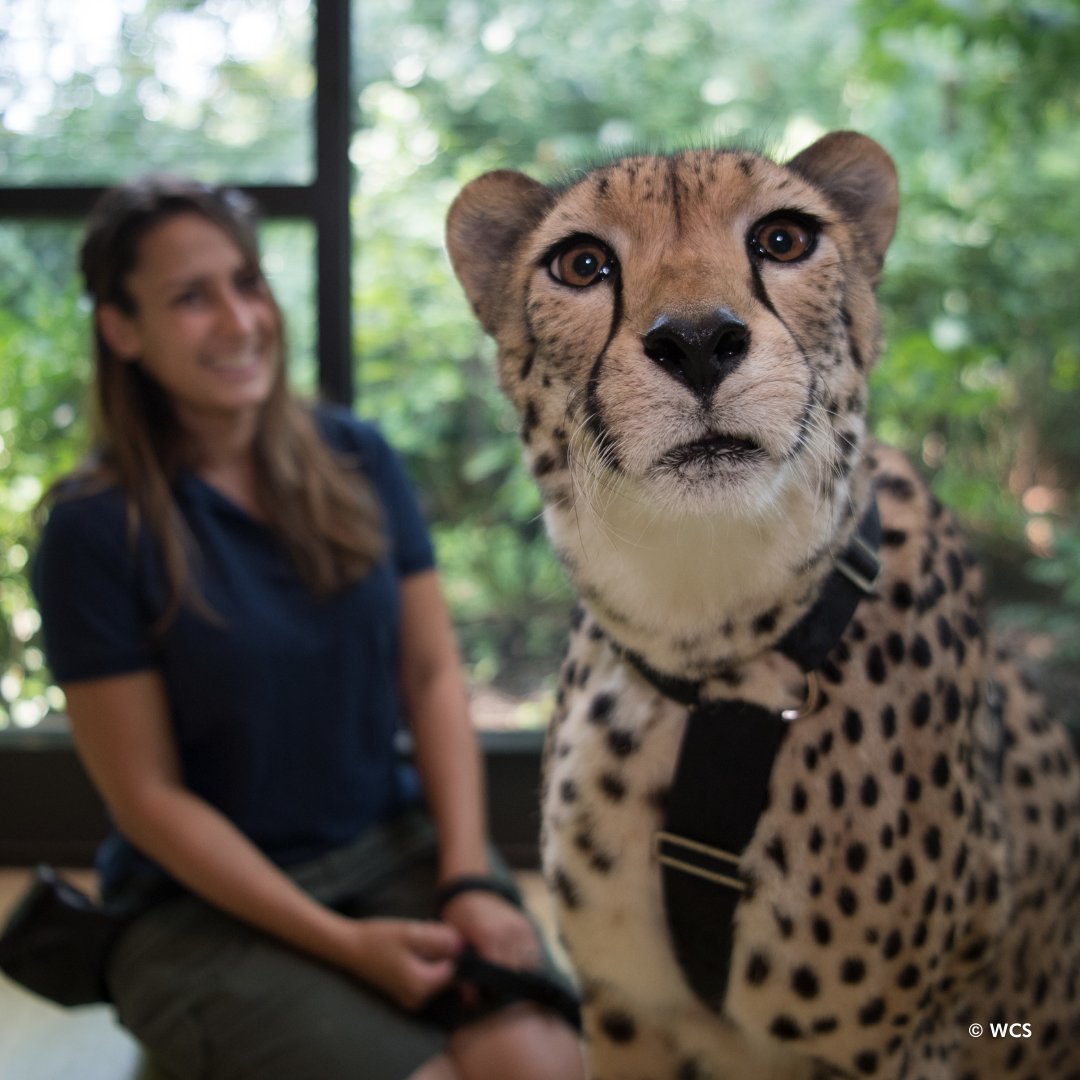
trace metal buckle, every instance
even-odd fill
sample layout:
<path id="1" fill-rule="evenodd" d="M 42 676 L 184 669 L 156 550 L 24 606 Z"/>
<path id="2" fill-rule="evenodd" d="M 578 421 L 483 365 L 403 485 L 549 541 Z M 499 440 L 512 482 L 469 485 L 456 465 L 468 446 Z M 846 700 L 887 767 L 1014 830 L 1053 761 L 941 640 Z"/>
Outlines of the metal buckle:
<path id="1" fill-rule="evenodd" d="M 806 695 L 802 704 L 794 709 L 781 710 L 780 715 L 783 720 L 790 723 L 801 719 L 814 713 L 820 705 L 821 692 L 820 683 L 816 672 L 811 671 L 805 673 L 806 681 Z"/>
<path id="2" fill-rule="evenodd" d="M 867 595 L 873 595 L 876 591 L 882 570 L 882 564 L 875 549 L 864 540 L 860 535 L 856 534 L 852 539 L 850 547 L 854 546 L 874 569 L 872 578 L 864 573 L 859 567 L 848 561 L 846 553 L 837 558 L 834 566 L 858 588 Z"/>
<path id="3" fill-rule="evenodd" d="M 734 877 L 688 862 L 665 853 L 661 846 L 666 843 L 693 853 L 706 856 L 722 863 L 730 864 L 737 870 L 739 863 L 738 858 L 720 849 L 659 829 L 654 838 L 654 848 L 658 861 L 665 865 L 739 891 L 745 891 L 746 884 Z"/>

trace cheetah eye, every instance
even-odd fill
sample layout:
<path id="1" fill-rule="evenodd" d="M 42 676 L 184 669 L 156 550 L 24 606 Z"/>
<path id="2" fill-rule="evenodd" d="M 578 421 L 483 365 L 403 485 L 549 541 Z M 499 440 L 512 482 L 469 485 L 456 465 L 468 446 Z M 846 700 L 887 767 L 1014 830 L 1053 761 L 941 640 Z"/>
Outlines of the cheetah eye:
<path id="1" fill-rule="evenodd" d="M 817 228 L 809 222 L 781 214 L 770 218 L 754 227 L 751 232 L 750 241 L 752 249 L 758 256 L 782 262 L 792 262 L 802 258 L 810 253 L 817 237 Z"/>
<path id="2" fill-rule="evenodd" d="M 576 238 L 557 250 L 548 264 L 549 272 L 557 281 L 575 288 L 584 288 L 609 278 L 615 269 L 615 259 L 603 244 L 590 238 Z"/>

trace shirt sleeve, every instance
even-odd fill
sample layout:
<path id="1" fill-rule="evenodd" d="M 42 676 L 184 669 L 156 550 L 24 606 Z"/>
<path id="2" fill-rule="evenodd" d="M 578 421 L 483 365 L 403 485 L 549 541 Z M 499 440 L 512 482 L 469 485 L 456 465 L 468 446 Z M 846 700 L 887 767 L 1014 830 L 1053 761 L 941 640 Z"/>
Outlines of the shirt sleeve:
<path id="1" fill-rule="evenodd" d="M 46 656 L 54 678 L 60 683 L 112 676 L 156 667 L 139 585 L 137 559 L 128 541 L 123 498 L 116 490 L 82 498 L 62 499 L 51 508 L 32 566 L 32 583 L 41 615 Z"/>

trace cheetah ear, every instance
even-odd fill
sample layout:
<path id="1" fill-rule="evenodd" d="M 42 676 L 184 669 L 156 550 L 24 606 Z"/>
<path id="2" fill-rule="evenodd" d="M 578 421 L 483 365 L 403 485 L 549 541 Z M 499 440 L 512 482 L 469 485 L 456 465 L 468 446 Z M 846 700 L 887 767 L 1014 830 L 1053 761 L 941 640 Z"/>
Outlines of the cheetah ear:
<path id="1" fill-rule="evenodd" d="M 865 261 L 875 284 L 880 276 L 886 250 L 895 232 L 899 201 L 897 173 L 891 157 L 877 142 L 856 132 L 840 131 L 826 135 L 788 162 L 788 167 L 821 190 L 841 209 L 856 228 L 864 246 Z"/>
<path id="2" fill-rule="evenodd" d="M 484 329 L 493 336 L 497 331 L 513 254 L 520 241 L 539 221 L 556 197 L 551 190 L 521 173 L 507 170 L 499 170 L 481 176 L 469 183 L 459 194 L 450 208 L 447 224 L 447 245 L 453 268 Z"/>

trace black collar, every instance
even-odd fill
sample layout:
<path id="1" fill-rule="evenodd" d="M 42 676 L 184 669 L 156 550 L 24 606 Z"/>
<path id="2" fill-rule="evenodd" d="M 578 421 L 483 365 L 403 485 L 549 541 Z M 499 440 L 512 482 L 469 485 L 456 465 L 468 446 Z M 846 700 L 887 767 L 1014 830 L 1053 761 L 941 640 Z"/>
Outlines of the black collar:
<path id="1" fill-rule="evenodd" d="M 834 561 L 834 567 L 824 584 L 816 602 L 776 646 L 777 650 L 796 662 L 805 673 L 817 670 L 842 636 L 861 599 L 875 592 L 881 569 L 878 553 L 881 534 L 880 520 L 875 498 L 871 495 L 868 508 L 846 549 Z M 638 654 L 612 641 L 612 647 L 664 696 L 687 706 L 698 705 L 705 679 L 694 680 L 665 674 L 652 667 Z"/>

